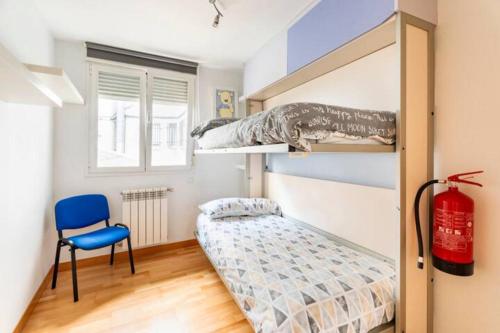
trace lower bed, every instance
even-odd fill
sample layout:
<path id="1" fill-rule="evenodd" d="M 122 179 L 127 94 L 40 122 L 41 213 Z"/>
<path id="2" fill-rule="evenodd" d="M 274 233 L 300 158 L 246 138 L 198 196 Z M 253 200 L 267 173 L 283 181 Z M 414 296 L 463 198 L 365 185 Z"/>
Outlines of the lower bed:
<path id="1" fill-rule="evenodd" d="M 274 215 L 266 215 L 254 217 L 229 217 L 211 221 L 206 215 L 200 214 L 197 223 L 197 236 L 200 244 L 256 332 L 317 332 L 364 333 L 391 321 L 394 317 L 395 299 L 395 271 L 393 265 L 343 245 L 285 218 Z"/>

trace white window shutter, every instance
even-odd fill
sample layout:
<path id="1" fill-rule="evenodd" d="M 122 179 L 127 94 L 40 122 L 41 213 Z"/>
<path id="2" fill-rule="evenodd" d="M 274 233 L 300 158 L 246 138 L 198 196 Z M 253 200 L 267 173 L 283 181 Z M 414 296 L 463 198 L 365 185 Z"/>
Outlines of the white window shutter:
<path id="1" fill-rule="evenodd" d="M 140 99 L 141 93 L 141 84 L 139 76 L 132 76 L 114 73 L 99 71 L 98 78 L 98 94 L 106 98 L 123 100 L 126 99 Z"/>
<path id="2" fill-rule="evenodd" d="M 154 77 L 153 82 L 153 100 L 157 103 L 170 103 L 177 104 L 179 103 L 184 104 L 188 104 L 188 82 L 180 80 L 168 79 L 166 78 Z"/>

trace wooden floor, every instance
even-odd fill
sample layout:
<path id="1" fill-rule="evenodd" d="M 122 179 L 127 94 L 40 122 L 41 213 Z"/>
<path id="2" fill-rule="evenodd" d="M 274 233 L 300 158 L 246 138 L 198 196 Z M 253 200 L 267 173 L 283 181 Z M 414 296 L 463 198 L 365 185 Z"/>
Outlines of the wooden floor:
<path id="1" fill-rule="evenodd" d="M 22 332 L 82 332 L 86 333 L 111 332 L 252 332 L 251 328 L 214 270 L 200 247 L 193 246 L 187 248 L 165 251 L 136 259 L 136 274 L 132 277 L 127 261 L 117 261 L 114 266 L 102 265 L 78 269 L 80 301 L 73 304 L 70 271 L 64 271 L 60 273 L 56 290 L 46 289 Z"/>

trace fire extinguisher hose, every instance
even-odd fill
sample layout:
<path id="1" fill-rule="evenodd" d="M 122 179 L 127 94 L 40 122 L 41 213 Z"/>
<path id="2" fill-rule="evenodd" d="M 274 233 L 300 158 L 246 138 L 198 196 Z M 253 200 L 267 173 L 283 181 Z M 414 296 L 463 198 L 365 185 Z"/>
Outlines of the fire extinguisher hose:
<path id="1" fill-rule="evenodd" d="M 420 215 L 419 210 L 420 200 L 422 195 L 426 188 L 434 184 L 439 183 L 445 183 L 446 181 L 434 179 L 423 184 L 418 190 L 415 198 L 414 205 L 414 209 L 416 229 L 418 245 L 418 255 L 417 268 L 423 269 L 424 265 L 424 251 L 423 240 L 420 222 Z"/>

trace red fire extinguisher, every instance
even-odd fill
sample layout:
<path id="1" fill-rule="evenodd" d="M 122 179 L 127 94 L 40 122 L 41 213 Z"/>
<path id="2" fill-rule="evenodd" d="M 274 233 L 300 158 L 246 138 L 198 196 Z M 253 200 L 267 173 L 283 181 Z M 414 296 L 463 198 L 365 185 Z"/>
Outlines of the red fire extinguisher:
<path id="1" fill-rule="evenodd" d="M 472 275 L 474 270 L 473 249 L 473 245 L 474 203 L 473 199 L 458 190 L 458 182 L 483 187 L 478 183 L 466 180 L 472 178 L 472 175 L 481 173 L 484 171 L 476 171 L 449 176 L 446 180 L 432 180 L 422 185 L 417 192 L 414 204 L 416 229 L 418 242 L 418 258 L 417 267 L 423 270 L 423 244 L 419 213 L 419 203 L 422 194 L 427 187 L 437 183 L 444 184 L 448 184 L 448 190 L 440 193 L 434 196 L 433 205 L 432 244 L 432 260 L 433 266 L 442 271 L 451 274 L 461 276 L 468 276 Z"/>

